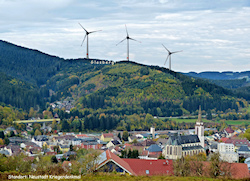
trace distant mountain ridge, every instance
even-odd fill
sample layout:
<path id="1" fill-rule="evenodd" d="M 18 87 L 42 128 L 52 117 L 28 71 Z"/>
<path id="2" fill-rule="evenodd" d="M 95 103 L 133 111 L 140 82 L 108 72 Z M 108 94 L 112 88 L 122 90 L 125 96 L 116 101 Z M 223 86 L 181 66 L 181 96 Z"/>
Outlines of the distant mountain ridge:
<path id="1" fill-rule="evenodd" d="M 206 71 L 204 72 L 197 73 L 195 72 L 184 73 L 182 74 L 194 77 L 210 79 L 215 80 L 224 80 L 241 79 L 246 78 L 246 81 L 250 82 L 250 71 L 236 72 L 228 71 L 222 72 L 210 71 Z"/>
<path id="2" fill-rule="evenodd" d="M 223 87 L 225 88 L 234 89 L 242 88 L 250 86 L 250 71 L 236 72 L 229 71 L 221 72 L 205 71 L 207 72 L 202 72 L 198 73 L 194 72 L 184 73 L 182 74 L 192 77 L 206 79 L 210 81 L 210 82 Z"/>

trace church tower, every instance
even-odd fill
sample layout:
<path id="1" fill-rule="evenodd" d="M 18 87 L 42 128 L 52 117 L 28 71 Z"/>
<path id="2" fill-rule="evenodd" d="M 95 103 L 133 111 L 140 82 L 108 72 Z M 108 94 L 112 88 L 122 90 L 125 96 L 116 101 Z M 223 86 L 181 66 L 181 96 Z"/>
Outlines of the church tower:
<path id="1" fill-rule="evenodd" d="M 195 134 L 198 135 L 198 136 L 200 140 L 201 145 L 204 149 L 204 128 L 201 116 L 201 106 L 199 106 L 199 110 L 198 119 L 195 126 Z"/>

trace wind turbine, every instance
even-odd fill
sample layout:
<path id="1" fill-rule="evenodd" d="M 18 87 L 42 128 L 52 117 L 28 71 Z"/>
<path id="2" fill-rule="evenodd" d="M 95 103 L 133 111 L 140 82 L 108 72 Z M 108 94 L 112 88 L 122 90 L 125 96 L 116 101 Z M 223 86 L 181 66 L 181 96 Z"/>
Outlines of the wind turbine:
<path id="1" fill-rule="evenodd" d="M 126 25 L 125 25 L 127 36 L 126 38 L 121 41 L 117 44 L 116 45 L 116 46 L 121 43 L 125 40 L 127 39 L 127 59 L 129 62 L 129 40 L 133 40 L 138 42 L 141 43 L 141 42 L 129 37 L 128 31 Z"/>
<path id="2" fill-rule="evenodd" d="M 84 29 L 86 33 L 82 42 L 81 46 L 82 46 L 87 36 L 87 49 L 86 58 L 89 59 L 89 53 L 88 40 L 88 35 L 95 32 L 101 31 L 103 30 L 100 30 L 89 32 L 79 23 L 80 26 Z"/>
<path id="3" fill-rule="evenodd" d="M 164 64 L 165 65 L 169 57 L 169 70 L 171 70 L 171 55 L 175 53 L 182 52 L 182 49 L 181 51 L 177 51 L 173 52 L 170 51 L 162 44 L 164 48 L 168 51 L 168 55 Z"/>

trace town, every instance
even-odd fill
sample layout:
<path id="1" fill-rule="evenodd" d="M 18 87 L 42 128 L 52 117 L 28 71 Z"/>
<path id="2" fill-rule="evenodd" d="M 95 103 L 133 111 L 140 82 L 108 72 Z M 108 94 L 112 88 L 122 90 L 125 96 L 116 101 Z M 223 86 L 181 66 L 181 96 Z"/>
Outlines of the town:
<path id="1" fill-rule="evenodd" d="M 204 176 L 211 176 L 209 162 L 208 160 L 217 155 L 217 159 L 223 164 L 223 168 L 218 168 L 218 175 L 212 175 L 227 178 L 240 179 L 249 178 L 250 160 L 250 142 L 245 138 L 239 136 L 246 132 L 250 132 L 249 130 L 241 129 L 233 130 L 230 126 L 221 131 L 219 131 L 214 128 L 204 128 L 200 107 L 197 122 L 196 120 L 195 129 L 179 130 L 156 130 L 152 126 L 149 131 L 117 131 L 98 133 L 89 133 L 59 132 L 56 134 L 48 134 L 32 136 L 25 131 L 21 132 L 21 136 L 17 136 L 17 132 L 14 127 L 9 127 L 0 133 L 1 138 L 8 137 L 9 145 L 0 145 L 1 162 L 4 157 L 10 158 L 13 157 L 25 157 L 24 162 L 29 162 L 30 165 L 26 164 L 27 169 L 35 173 L 39 170 L 40 163 L 46 157 L 51 164 L 56 164 L 62 169 L 60 174 L 65 173 L 76 173 L 80 174 L 94 172 L 115 172 L 137 176 L 168 175 L 173 175 L 188 176 L 183 169 L 187 169 L 186 167 L 180 168 L 183 160 L 188 158 L 191 160 L 189 164 L 199 165 L 203 168 L 199 171 L 197 166 L 188 171 L 195 175 L 199 173 Z M 29 130 L 33 124 L 25 122 L 22 124 L 29 124 Z M 91 160 L 85 156 L 92 154 Z M 209 135 L 205 136 L 204 131 L 209 132 Z M 30 120 L 32 122 L 37 124 L 37 120 Z M 86 162 L 81 164 L 81 158 Z M 40 130 L 44 132 L 44 125 Z"/>

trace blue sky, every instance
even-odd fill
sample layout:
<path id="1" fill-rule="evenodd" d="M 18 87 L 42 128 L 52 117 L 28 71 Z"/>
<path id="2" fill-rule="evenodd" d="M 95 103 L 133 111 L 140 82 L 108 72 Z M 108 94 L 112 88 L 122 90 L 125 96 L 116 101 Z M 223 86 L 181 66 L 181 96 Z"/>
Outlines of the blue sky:
<path id="1" fill-rule="evenodd" d="M 86 41 L 81 48 L 81 43 L 84 36 L 84 31 L 77 23 L 81 23 L 88 31 L 103 30 L 89 35 L 89 53 L 91 58 L 97 58 L 117 61 L 126 59 L 126 41 L 116 46 L 116 44 L 126 37 L 125 25 L 126 23 L 130 37 L 142 42 L 141 43 L 130 41 L 130 59 L 137 62 L 150 65 L 155 65 L 168 67 L 168 63 L 164 65 L 167 55 L 166 51 L 161 44 L 163 44 L 171 51 L 183 50 L 183 52 L 172 55 L 172 70 L 177 71 L 186 72 L 193 71 L 197 72 L 206 71 L 250 71 L 250 0 L 194 0 L 190 1 L 184 0 L 104 0 L 100 1 L 76 0 L 44 0 L 40 1 L 34 0 L 0 0 L 0 39 L 19 45 L 38 50 L 53 55 L 65 58 L 82 58 L 86 56 Z"/>

